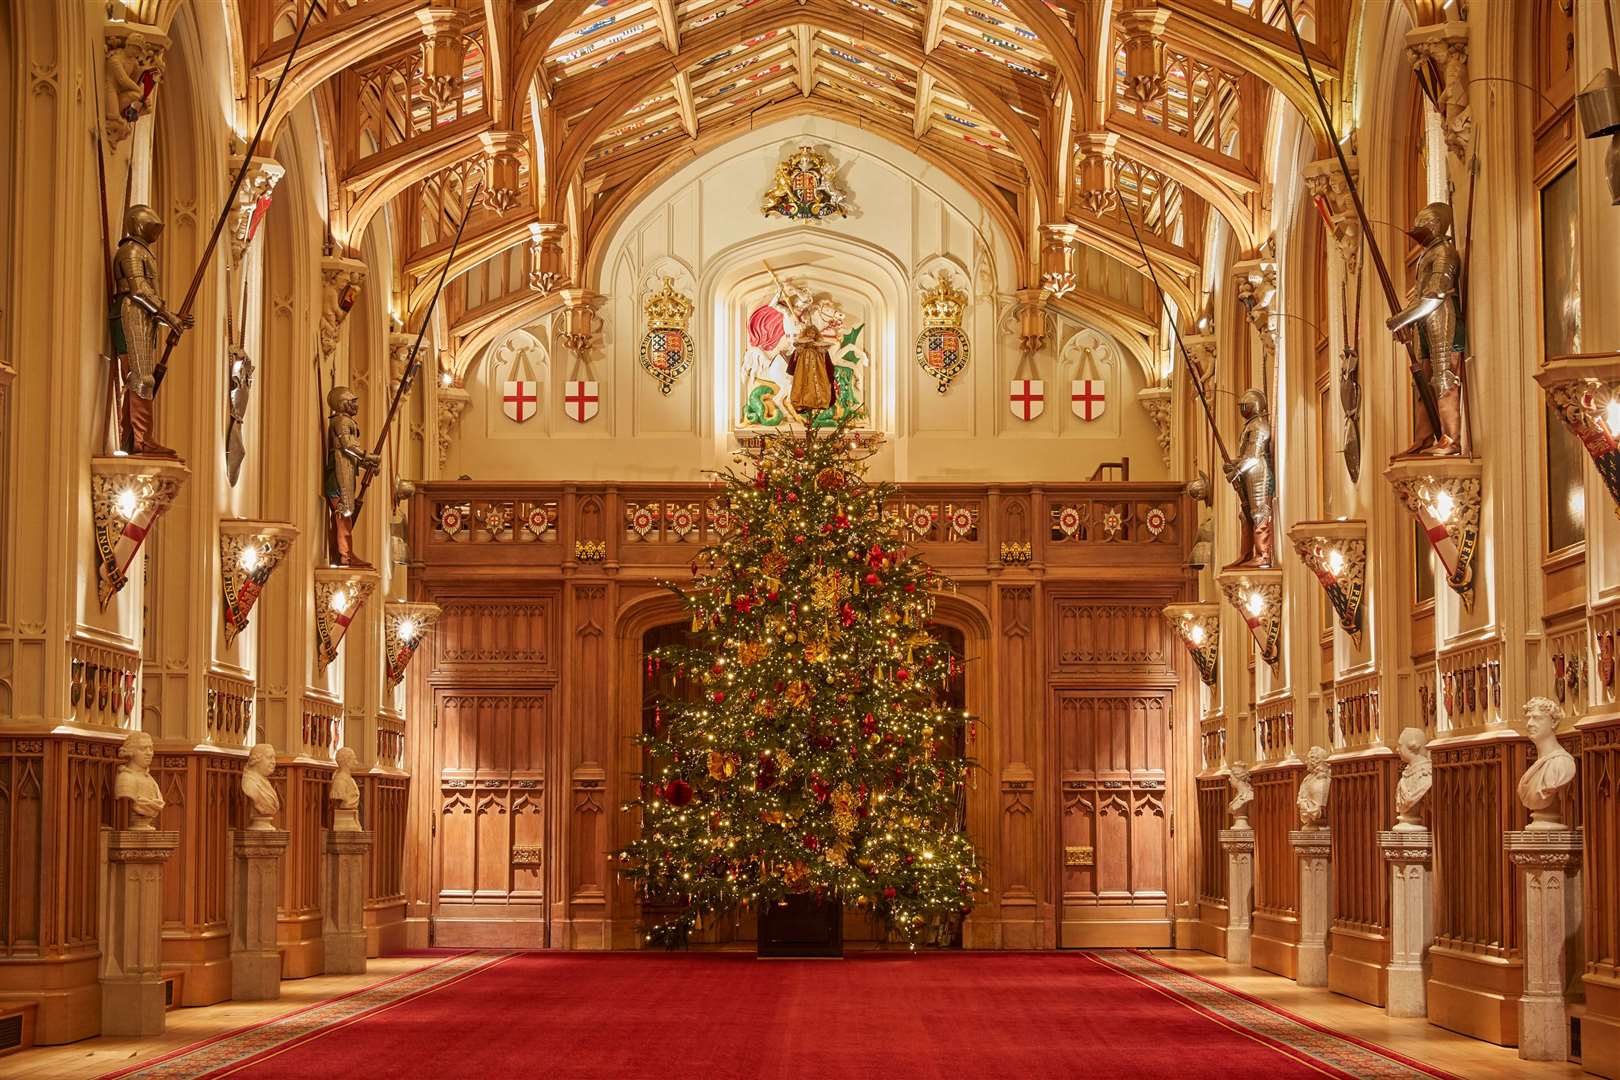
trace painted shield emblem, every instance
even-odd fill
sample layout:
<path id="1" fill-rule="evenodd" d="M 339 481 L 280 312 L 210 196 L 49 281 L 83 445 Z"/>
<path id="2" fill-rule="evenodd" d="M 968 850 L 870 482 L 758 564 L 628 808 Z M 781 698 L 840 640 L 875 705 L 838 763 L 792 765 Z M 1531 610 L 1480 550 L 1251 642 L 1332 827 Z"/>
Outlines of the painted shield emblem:
<path id="1" fill-rule="evenodd" d="M 539 388 L 537 380 L 506 380 L 503 384 L 503 412 L 508 418 L 517 423 L 523 423 L 532 418 L 538 411 L 538 396 Z"/>
<path id="2" fill-rule="evenodd" d="M 1040 416 L 1044 410 L 1044 382 L 1040 380 L 1012 380 L 1010 384 L 1009 399 L 1010 410 L 1015 417 L 1024 421 L 1030 421 Z"/>
<path id="3" fill-rule="evenodd" d="M 1099 379 L 1073 380 L 1071 387 L 1071 407 L 1074 415 L 1087 422 L 1094 421 L 1102 416 L 1106 408 L 1106 391 L 1104 381 Z"/>
<path id="4" fill-rule="evenodd" d="M 643 340 L 640 357 L 643 368 L 659 382 L 662 394 L 670 394 L 676 380 L 689 367 L 691 362 L 689 345 L 685 331 L 675 328 L 654 328 L 649 330 Z"/>
<path id="5" fill-rule="evenodd" d="M 600 401 L 597 381 L 572 380 L 565 383 L 564 410 L 566 417 L 579 423 L 586 423 L 597 415 Z"/>
<path id="6" fill-rule="evenodd" d="M 919 336 L 915 350 L 917 362 L 925 372 L 938 381 L 937 391 L 942 393 L 947 391 L 952 380 L 965 369 L 969 356 L 969 341 L 959 326 L 932 326 L 924 329 Z"/>
<path id="7" fill-rule="evenodd" d="M 813 205 L 816 201 L 818 181 L 817 175 L 807 170 L 802 170 L 795 173 L 792 179 L 794 193 L 801 203 Z"/>

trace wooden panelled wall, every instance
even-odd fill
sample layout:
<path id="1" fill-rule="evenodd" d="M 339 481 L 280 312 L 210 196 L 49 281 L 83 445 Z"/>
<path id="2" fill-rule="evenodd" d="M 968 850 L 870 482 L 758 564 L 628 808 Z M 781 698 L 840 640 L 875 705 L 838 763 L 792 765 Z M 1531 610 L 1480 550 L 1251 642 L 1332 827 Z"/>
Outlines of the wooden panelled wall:
<path id="1" fill-rule="evenodd" d="M 434 944 L 635 948 L 640 901 L 614 871 L 609 854 L 629 839 L 633 821 L 619 806 L 637 783 L 646 643 L 686 620 L 663 580 L 687 578 L 694 553 L 716 533 L 716 488 L 698 485 L 538 485 L 455 482 L 420 485 L 410 515 L 413 595 L 445 609 L 411 674 L 409 835 L 405 873 L 411 920 L 426 920 Z M 963 928 L 966 947 L 1009 948 L 1170 943 L 1176 918 L 1192 920 L 1196 677 L 1160 613 L 1162 605 L 1190 597 L 1191 506 L 1178 485 L 1098 483 L 1056 486 L 905 486 L 894 500 L 915 548 L 957 584 L 940 598 L 937 621 L 961 634 L 967 658 L 965 705 L 981 719 L 968 753 L 981 763 L 968 791 L 968 827 L 990 872 L 986 893 Z M 740 919 L 734 937 L 753 933 Z"/>

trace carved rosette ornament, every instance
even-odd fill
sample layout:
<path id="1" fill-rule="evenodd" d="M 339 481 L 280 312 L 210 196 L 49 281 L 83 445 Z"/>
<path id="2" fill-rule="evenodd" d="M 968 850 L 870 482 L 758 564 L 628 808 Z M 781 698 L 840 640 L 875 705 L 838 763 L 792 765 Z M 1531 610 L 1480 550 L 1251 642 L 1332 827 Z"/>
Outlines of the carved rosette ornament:
<path id="1" fill-rule="evenodd" d="M 954 286 L 949 271 L 939 270 L 933 285 L 923 291 L 921 302 L 922 329 L 915 343 L 915 359 L 920 368 L 937 381 L 937 390 L 941 395 L 948 390 L 952 381 L 965 369 L 970 357 L 970 341 L 962 326 L 964 312 L 968 302 L 968 294 Z"/>
<path id="2" fill-rule="evenodd" d="M 1155 103 L 1165 96 L 1166 88 L 1166 69 L 1163 36 L 1170 17 L 1170 9 L 1160 7 L 1156 0 L 1125 0 L 1117 10 L 1116 21 L 1119 46 L 1124 55 L 1123 89 L 1125 98 L 1143 105 Z"/>
<path id="3" fill-rule="evenodd" d="M 1088 132 L 1077 135 L 1074 153 L 1075 198 L 1079 205 L 1095 216 L 1105 216 L 1116 212 L 1119 206 L 1114 157 L 1119 136 L 1115 133 Z"/>
<path id="4" fill-rule="evenodd" d="M 658 384 L 662 394 L 669 395 L 678 379 L 692 365 L 694 348 L 688 326 L 694 307 L 692 300 L 675 289 L 673 279 L 665 275 L 660 289 L 646 297 L 643 305 L 646 327 L 639 351 L 639 360 L 642 367 Z"/>
<path id="5" fill-rule="evenodd" d="M 1216 581 L 1228 603 L 1241 614 L 1259 648 L 1259 655 L 1266 664 L 1275 666 L 1280 660 L 1280 625 L 1283 605 L 1282 574 L 1281 569 L 1250 569 L 1241 571 L 1229 570 L 1216 574 Z"/>
<path id="6" fill-rule="evenodd" d="M 426 39 L 421 48 L 421 93 L 438 112 L 452 109 L 462 96 L 466 58 L 470 41 L 465 31 L 471 19 L 467 13 L 450 6 L 433 6 L 417 12 Z"/>
<path id="7" fill-rule="evenodd" d="M 229 267 L 234 268 L 240 266 L 273 199 L 273 192 L 285 173 L 285 168 L 272 158 L 265 156 L 255 156 L 248 165 L 242 184 L 237 193 L 227 225 L 229 240 Z M 231 158 L 230 169 L 233 177 L 242 165 L 242 157 L 238 155 Z"/>
<path id="8" fill-rule="evenodd" d="M 1336 614 L 1339 625 L 1359 648 L 1362 641 L 1362 605 L 1365 589 L 1367 558 L 1367 526 L 1364 520 L 1302 521 L 1290 527 L 1289 533 L 1294 549 L 1322 586 Z"/>
<path id="9" fill-rule="evenodd" d="M 268 579 L 284 558 L 299 533 L 291 524 L 237 519 L 223 519 L 219 522 L 224 632 L 225 641 L 228 646 L 248 624 L 251 611 Z"/>
<path id="10" fill-rule="evenodd" d="M 1335 155 L 1306 164 L 1303 171 L 1305 186 L 1344 263 L 1347 277 L 1355 277 L 1360 264 L 1362 233 L 1359 218 L 1355 210 L 1349 185 Z M 1359 178 L 1358 161 L 1352 150 L 1346 154 L 1352 178 Z"/>
<path id="11" fill-rule="evenodd" d="M 442 385 L 438 388 L 437 401 L 437 429 L 438 465 L 441 470 L 446 467 L 450 450 L 462 416 L 470 406 L 471 395 L 464 387 L 452 384 L 447 386 Z"/>
<path id="12" fill-rule="evenodd" d="M 164 75 L 169 38 L 155 27 L 139 23 L 109 21 L 104 26 L 105 63 L 104 96 L 104 130 L 110 149 L 114 149 L 132 134 L 135 123 L 150 112 Z"/>
<path id="13" fill-rule="evenodd" d="M 344 567 L 315 567 L 314 572 L 315 609 L 317 642 L 317 670 L 323 670 L 337 657 L 340 645 L 353 618 L 375 589 L 380 579 L 377 571 Z"/>
<path id="14" fill-rule="evenodd" d="M 396 686 L 403 680 L 407 666 L 427 633 L 443 612 L 437 604 L 391 601 L 385 604 L 384 626 L 385 644 L 385 670 L 389 686 Z"/>
<path id="15" fill-rule="evenodd" d="M 1201 680 L 1205 685 L 1214 686 L 1218 679 L 1220 623 L 1219 605 L 1212 603 L 1171 604 L 1161 609 L 1163 614 L 1194 661 L 1199 671 Z"/>
<path id="16" fill-rule="evenodd" d="M 358 299 L 367 278 L 367 270 L 363 261 L 341 256 L 328 256 L 321 260 L 322 286 L 322 309 L 318 331 L 319 346 L 324 360 L 331 361 L 339 345 L 341 327 Z"/>
<path id="17" fill-rule="evenodd" d="M 1481 509 L 1481 466 L 1476 458 L 1397 458 L 1392 461 L 1384 473 L 1404 506 L 1416 517 L 1432 547 L 1446 569 L 1448 585 L 1457 593 L 1466 609 L 1472 610 L 1473 562 L 1479 538 Z"/>
<path id="18" fill-rule="evenodd" d="M 1066 224 L 1043 224 L 1041 228 L 1042 245 L 1040 259 L 1041 274 L 1040 281 L 1042 287 L 1055 299 L 1063 299 L 1078 287 L 1074 269 L 1075 259 L 1079 249 L 1078 226 Z"/>
<path id="19" fill-rule="evenodd" d="M 1465 163 L 1470 157 L 1473 134 L 1473 125 L 1469 99 L 1469 24 L 1449 19 L 1445 22 L 1421 27 L 1406 33 L 1406 48 L 1420 87 L 1441 117 L 1443 135 L 1449 154 Z"/>
<path id="20" fill-rule="evenodd" d="M 127 584 L 127 571 L 156 522 L 169 508 L 190 471 L 177 459 L 121 457 L 93 457 L 91 464 L 91 493 L 94 536 L 97 557 L 98 601 L 104 611 L 113 596 Z"/>
<path id="21" fill-rule="evenodd" d="M 1149 386 L 1137 391 L 1137 400 L 1152 422 L 1164 465 L 1169 468 L 1171 464 L 1172 435 L 1174 426 L 1174 392 L 1171 386 Z"/>
<path id="22" fill-rule="evenodd" d="M 1571 358 L 1548 362 L 1534 377 L 1545 393 L 1548 402 L 1568 429 L 1579 439 L 1596 466 L 1614 505 L 1615 514 L 1620 517 L 1620 356 Z"/>
<path id="23" fill-rule="evenodd" d="M 553 223 L 531 223 L 529 248 L 530 266 L 528 283 L 530 290 L 546 295 L 566 284 L 568 279 L 563 244 L 566 229 L 565 225 Z"/>
<path id="24" fill-rule="evenodd" d="M 485 180 L 482 197 L 483 201 L 498 214 L 504 214 L 518 205 L 520 194 L 520 180 L 522 159 L 526 152 L 526 140 L 521 132 L 485 132 L 480 135 L 484 153 Z"/>

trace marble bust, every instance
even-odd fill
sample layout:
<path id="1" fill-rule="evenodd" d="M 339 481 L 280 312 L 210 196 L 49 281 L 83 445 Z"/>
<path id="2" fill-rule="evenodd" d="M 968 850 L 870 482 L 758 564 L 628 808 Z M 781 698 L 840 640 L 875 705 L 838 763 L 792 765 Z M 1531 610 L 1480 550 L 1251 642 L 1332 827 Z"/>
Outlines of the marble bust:
<path id="1" fill-rule="evenodd" d="M 131 801 L 129 829 L 146 831 L 155 829 L 157 819 L 166 804 L 156 780 L 150 775 L 150 767 L 154 756 L 153 741 L 149 733 L 136 731 L 128 735 L 118 752 L 123 761 L 115 778 L 114 797 Z"/>
<path id="2" fill-rule="evenodd" d="M 1325 823 L 1331 779 L 1328 750 L 1321 746 L 1313 746 L 1307 754 L 1307 773 L 1300 786 L 1296 801 L 1301 827 L 1305 829 L 1326 829 Z"/>
<path id="3" fill-rule="evenodd" d="M 336 754 L 336 768 L 330 784 L 329 799 L 334 805 L 334 822 L 333 827 L 335 831 L 360 831 L 358 812 L 360 793 L 359 787 L 351 773 L 359 761 L 353 748 L 341 747 Z"/>
<path id="4" fill-rule="evenodd" d="M 1517 791 L 1520 803 L 1532 812 L 1532 822 L 1527 828 L 1536 832 L 1568 829 L 1562 822 L 1556 805 L 1564 789 L 1576 779 L 1577 765 L 1575 759 L 1557 740 L 1557 727 L 1564 714 L 1559 705 L 1546 697 L 1533 697 L 1524 704 L 1523 711 L 1527 732 L 1535 743 L 1536 759 L 1525 771 L 1518 782 Z"/>
<path id="5" fill-rule="evenodd" d="M 1400 732 L 1397 747 L 1404 766 L 1396 788 L 1395 806 L 1398 816 L 1394 831 L 1420 831 L 1424 829 L 1421 819 L 1421 804 L 1428 794 L 1432 785 L 1433 768 L 1423 731 L 1415 727 L 1408 727 Z"/>
<path id="6" fill-rule="evenodd" d="M 1233 818 L 1231 829 L 1247 829 L 1251 827 L 1247 819 L 1247 807 L 1253 801 L 1254 796 L 1250 781 L 1250 767 L 1246 762 L 1234 761 L 1229 766 L 1229 783 L 1233 796 L 1229 803 L 1229 809 Z"/>
<path id="7" fill-rule="evenodd" d="M 254 831 L 274 831 L 273 819 L 280 808 L 280 798 L 269 778 L 276 768 L 276 751 L 271 743 L 257 743 L 252 748 L 242 774 L 241 787 L 250 804 L 252 812 L 248 829 Z"/>

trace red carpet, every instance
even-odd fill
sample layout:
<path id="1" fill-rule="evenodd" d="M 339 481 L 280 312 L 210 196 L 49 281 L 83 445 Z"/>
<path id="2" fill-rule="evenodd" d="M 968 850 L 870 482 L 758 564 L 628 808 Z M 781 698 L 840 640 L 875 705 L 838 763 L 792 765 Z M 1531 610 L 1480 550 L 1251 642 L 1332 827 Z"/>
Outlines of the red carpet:
<path id="1" fill-rule="evenodd" d="M 263 1026 L 170 1055 L 126 1074 L 141 1077 L 333 1078 L 544 1077 L 613 1080 L 700 1078 L 880 1078 L 1071 1077 L 1281 1078 L 1446 1076 L 1384 1050 L 1345 1037 L 1137 954 L 863 954 L 844 961 L 757 961 L 746 954 L 474 954 L 441 964 L 403 993 L 397 987 L 372 1003 L 363 991 L 313 1025 L 270 1035 Z"/>

